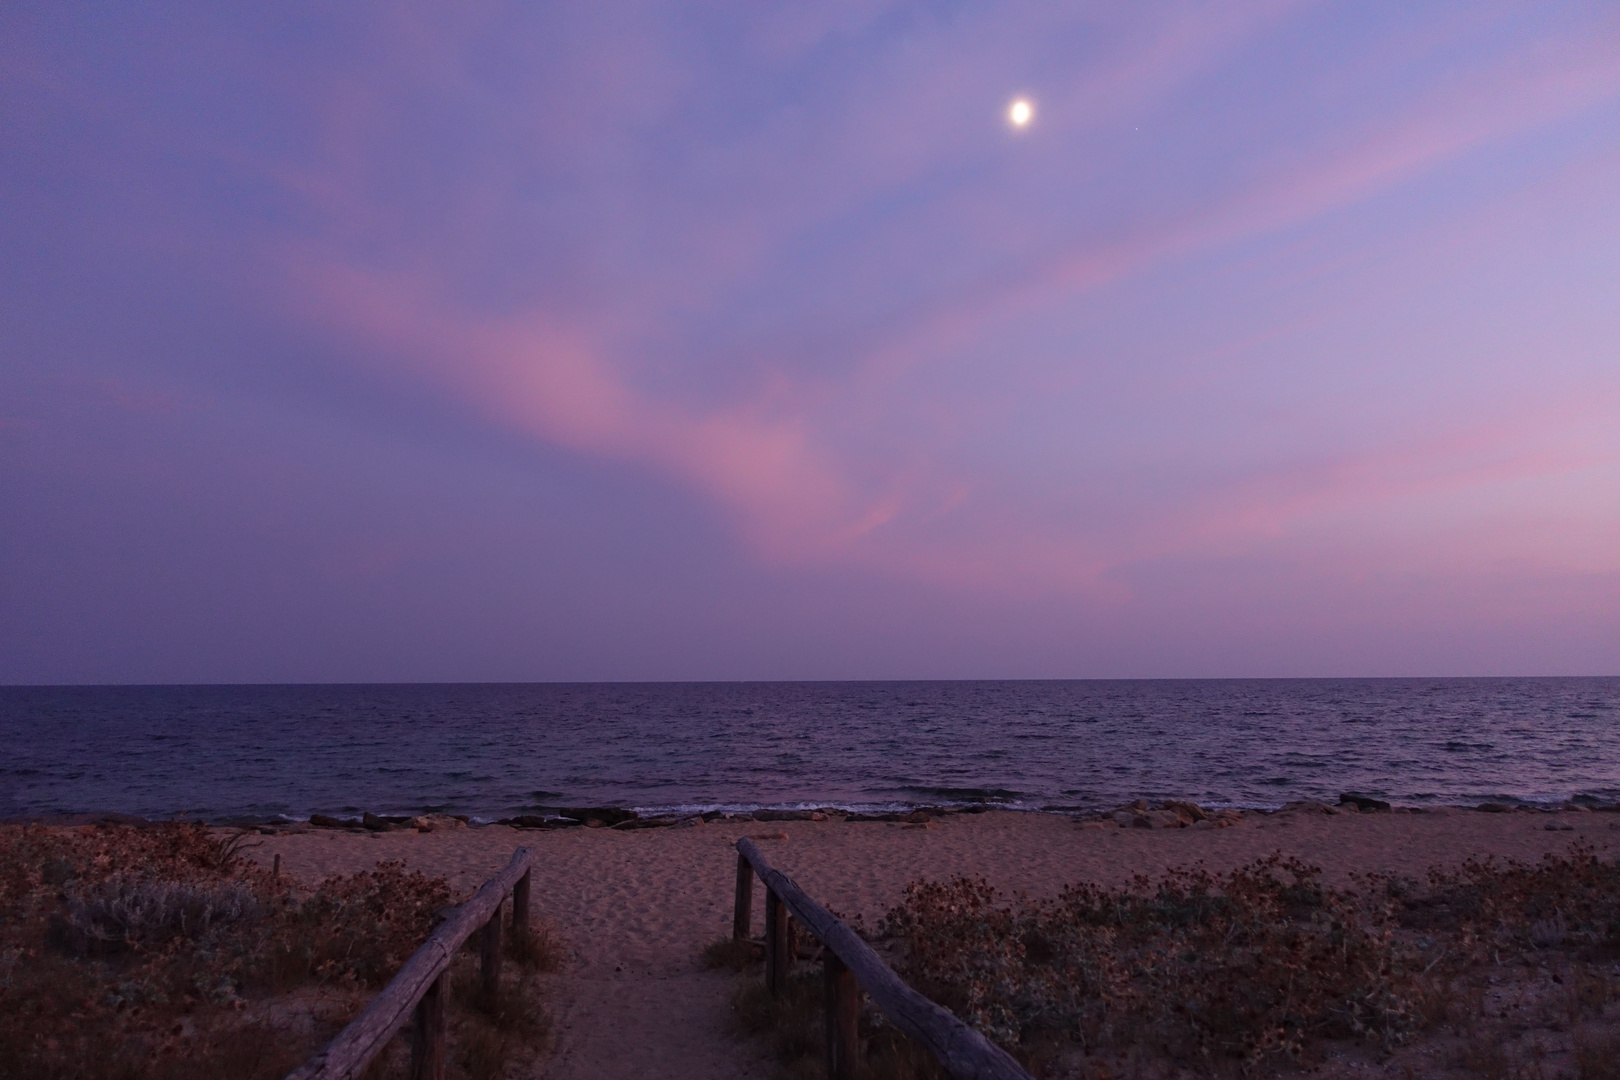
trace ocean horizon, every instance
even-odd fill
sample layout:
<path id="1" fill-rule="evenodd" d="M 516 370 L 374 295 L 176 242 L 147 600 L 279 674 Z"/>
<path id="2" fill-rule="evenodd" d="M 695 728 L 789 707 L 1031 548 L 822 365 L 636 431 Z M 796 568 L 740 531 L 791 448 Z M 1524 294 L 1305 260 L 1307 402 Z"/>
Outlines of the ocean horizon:
<path id="1" fill-rule="evenodd" d="M 0 818 L 35 818 L 100 813 L 216 821 L 298 820 L 316 814 L 456 812 L 483 821 L 571 806 L 617 806 L 656 814 L 817 807 L 886 812 L 915 806 L 987 804 L 1015 809 L 1101 809 L 1134 799 L 1183 798 L 1214 806 L 1267 807 L 1353 792 L 1408 805 L 1620 801 L 1620 677 L 1546 678 L 1220 679 L 1006 681 L 68 686 L 0 688 Z"/>
<path id="2" fill-rule="evenodd" d="M 864 811 L 984 803 L 1022 810 L 1104 808 L 1137 798 L 1187 798 L 1216 806 L 1267 806 L 1352 792 L 1410 805 L 1466 805 L 1480 801 L 1539 803 L 1620 799 L 1620 677 L 1548 678 L 1221 678 L 1217 680 L 1020 680 L 1009 682 L 453 683 L 0 688 L 0 816 L 25 819 L 100 812 L 241 822 L 307 818 L 312 813 L 459 813 L 485 820 L 567 806 L 622 806 L 652 814 L 829 806 Z"/>

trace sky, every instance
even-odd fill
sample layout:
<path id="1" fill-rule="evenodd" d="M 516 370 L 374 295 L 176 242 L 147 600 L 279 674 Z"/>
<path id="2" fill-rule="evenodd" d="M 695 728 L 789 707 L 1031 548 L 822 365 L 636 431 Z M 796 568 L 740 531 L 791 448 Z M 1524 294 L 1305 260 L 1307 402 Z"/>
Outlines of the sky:
<path id="1" fill-rule="evenodd" d="M 9 2 L 0 20 L 0 683 L 1006 678 L 1620 674 L 1620 7 L 1599 2 L 1040 2 L 63 4 Z"/>

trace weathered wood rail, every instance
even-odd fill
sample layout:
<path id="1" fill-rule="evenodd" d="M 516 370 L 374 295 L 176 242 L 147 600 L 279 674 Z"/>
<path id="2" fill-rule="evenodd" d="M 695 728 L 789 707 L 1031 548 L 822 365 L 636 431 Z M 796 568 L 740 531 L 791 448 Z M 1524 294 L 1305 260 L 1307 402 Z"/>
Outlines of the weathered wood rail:
<path id="1" fill-rule="evenodd" d="M 491 998 L 498 993 L 502 950 L 502 912 L 508 893 L 512 899 L 511 919 L 515 934 L 528 931 L 533 853 L 519 847 L 506 868 L 490 880 L 440 924 L 368 1006 L 323 1049 L 288 1076 L 286 1080 L 355 1080 L 414 1016 L 416 1023 L 412 1048 L 411 1076 L 416 1080 L 444 1080 L 447 1008 L 450 991 L 449 967 L 456 953 L 474 933 L 480 933 L 482 991 Z"/>
<path id="2" fill-rule="evenodd" d="M 947 1010 L 908 986 L 857 933 L 815 901 L 788 877 L 771 867 L 752 840 L 745 838 L 737 842 L 738 857 L 733 934 L 735 939 L 746 942 L 751 932 L 753 879 L 756 874 L 766 887 L 765 918 L 766 981 L 773 995 L 784 993 L 793 956 L 793 921 L 802 924 L 823 946 L 828 1075 L 834 1080 L 849 1080 L 855 1075 L 858 1050 L 857 1023 L 862 988 L 895 1026 L 929 1050 L 955 1080 L 1031 1080 L 1030 1076 L 1012 1057 Z"/>

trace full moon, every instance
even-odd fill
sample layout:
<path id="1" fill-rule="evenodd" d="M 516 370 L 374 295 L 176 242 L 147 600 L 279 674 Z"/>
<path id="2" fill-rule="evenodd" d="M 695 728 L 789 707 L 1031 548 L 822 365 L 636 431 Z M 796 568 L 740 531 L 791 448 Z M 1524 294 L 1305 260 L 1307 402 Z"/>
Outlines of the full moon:
<path id="1" fill-rule="evenodd" d="M 1009 121 L 1014 127 L 1021 128 L 1025 127 L 1032 121 L 1034 113 L 1034 106 L 1028 99 L 1020 98 L 1013 101 L 1009 107 L 1007 115 Z"/>

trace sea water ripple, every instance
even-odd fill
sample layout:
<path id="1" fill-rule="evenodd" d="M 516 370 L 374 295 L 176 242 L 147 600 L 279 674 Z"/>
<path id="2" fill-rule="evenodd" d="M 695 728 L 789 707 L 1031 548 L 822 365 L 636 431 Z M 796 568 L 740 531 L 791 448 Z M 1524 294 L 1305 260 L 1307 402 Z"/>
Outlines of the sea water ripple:
<path id="1" fill-rule="evenodd" d="M 1131 681 L 52 687 L 0 687 L 0 818 L 114 811 L 152 817 L 248 820 L 326 813 L 443 811 L 492 818 L 558 806 L 613 805 L 653 810 L 825 805 L 869 809 L 986 801 L 1014 807 L 1106 807 L 1135 798 L 1186 798 L 1213 805 L 1266 806 L 1354 791 L 1413 805 L 1620 799 L 1620 680 L 1616 678 L 1157 680 Z"/>

